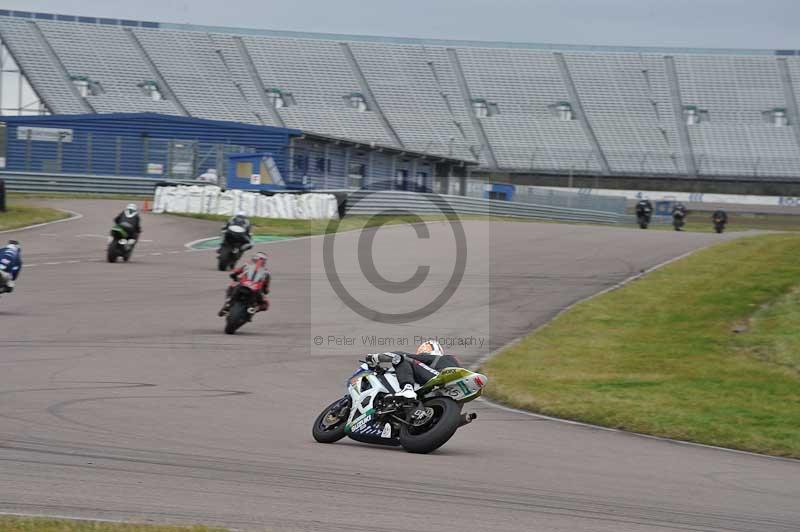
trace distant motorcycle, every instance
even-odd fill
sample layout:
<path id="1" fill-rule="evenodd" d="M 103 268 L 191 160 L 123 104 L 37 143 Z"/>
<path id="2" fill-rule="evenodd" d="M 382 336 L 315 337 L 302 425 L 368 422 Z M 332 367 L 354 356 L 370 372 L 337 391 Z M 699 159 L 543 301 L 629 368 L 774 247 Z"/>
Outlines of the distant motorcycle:
<path id="1" fill-rule="evenodd" d="M 673 226 L 676 231 L 681 231 L 685 224 L 686 211 L 681 209 L 677 209 L 672 213 L 673 221 Z"/>
<path id="2" fill-rule="evenodd" d="M 369 368 L 364 362 L 348 381 L 347 392 L 343 397 L 325 408 L 316 419 L 312 428 L 312 435 L 319 443 L 333 443 L 347 436 L 354 440 L 366 443 L 399 446 L 412 453 L 429 453 L 443 445 L 454 435 L 458 428 L 471 422 L 478 416 L 474 413 L 461 414 L 463 404 L 479 397 L 488 380 L 486 376 L 461 368 L 446 368 L 423 385 L 416 389 L 418 399 L 407 399 L 391 395 L 400 388 L 394 372 Z"/>
<path id="3" fill-rule="evenodd" d="M 233 269 L 243 253 L 252 247 L 249 237 L 244 227 L 236 225 L 229 225 L 223 234 L 222 241 L 218 254 L 218 270 L 223 271 Z"/>
<path id="4" fill-rule="evenodd" d="M 640 229 L 647 229 L 652 217 L 652 209 L 648 206 L 644 206 L 639 209 L 637 213 L 637 219 Z"/>
<path id="5" fill-rule="evenodd" d="M 723 211 L 717 211 L 711 219 L 714 223 L 714 230 L 718 233 L 722 233 L 725 229 L 725 224 L 728 223 L 728 215 Z"/>
<path id="6" fill-rule="evenodd" d="M 118 258 L 122 258 L 124 262 L 128 262 L 131 256 L 137 241 L 134 237 L 134 227 L 126 221 L 122 222 L 113 226 L 110 233 L 110 238 L 107 250 L 107 258 L 108 262 L 112 263 L 116 262 Z"/>
<path id="7" fill-rule="evenodd" d="M 230 307 L 225 316 L 226 322 L 224 332 L 227 334 L 233 334 L 243 325 L 251 321 L 258 310 L 258 302 L 256 292 L 245 284 L 241 283 L 234 288 L 230 301 Z"/>

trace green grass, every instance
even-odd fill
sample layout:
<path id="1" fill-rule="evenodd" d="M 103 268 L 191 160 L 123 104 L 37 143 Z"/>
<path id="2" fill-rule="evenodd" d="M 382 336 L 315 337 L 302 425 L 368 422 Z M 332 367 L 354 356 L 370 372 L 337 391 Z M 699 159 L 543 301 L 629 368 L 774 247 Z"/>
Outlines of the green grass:
<path id="1" fill-rule="evenodd" d="M 0 212 L 0 230 L 8 230 L 61 219 L 68 217 L 70 215 L 63 211 L 55 209 L 14 203 L 7 206 L 7 212 Z"/>
<path id="2" fill-rule="evenodd" d="M 800 235 L 777 234 L 745 238 L 714 246 L 661 269 L 622 288 L 584 302 L 487 362 L 482 369 L 491 379 L 486 395 L 500 402 L 541 413 L 644 433 L 800 459 L 800 293 Z"/>
<path id="3" fill-rule="evenodd" d="M 92 521 L 8 516 L 0 516 L 0 531 L 5 532 L 224 532 L 226 529 L 200 526 L 185 526 L 149 525 Z"/>

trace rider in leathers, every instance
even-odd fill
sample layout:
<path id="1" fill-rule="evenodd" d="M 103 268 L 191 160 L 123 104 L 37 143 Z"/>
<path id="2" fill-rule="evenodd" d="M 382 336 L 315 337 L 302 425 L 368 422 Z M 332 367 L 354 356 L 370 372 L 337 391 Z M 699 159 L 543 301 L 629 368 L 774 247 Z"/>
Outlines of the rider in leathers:
<path id="1" fill-rule="evenodd" d="M 393 352 L 378 354 L 367 354 L 366 361 L 368 366 L 374 368 L 379 366 L 385 369 L 394 368 L 398 382 L 402 388 L 395 396 L 410 399 L 416 399 L 416 393 L 414 389 L 414 382 L 422 385 L 438 374 L 443 369 L 449 367 L 460 367 L 460 362 L 453 356 L 445 354 L 441 345 L 435 340 L 428 340 L 418 347 L 416 354 L 401 352 Z"/>
<path id="2" fill-rule="evenodd" d="M 218 313 L 219 316 L 223 316 L 229 311 L 231 304 L 231 297 L 236 287 L 240 284 L 245 284 L 250 287 L 254 291 L 258 305 L 258 311 L 266 311 L 270 305 L 265 295 L 269 294 L 271 275 L 266 265 L 267 257 L 265 253 L 259 252 L 253 258 L 251 262 L 244 265 L 231 272 L 230 277 L 233 281 L 227 289 L 225 303 L 222 308 Z"/>

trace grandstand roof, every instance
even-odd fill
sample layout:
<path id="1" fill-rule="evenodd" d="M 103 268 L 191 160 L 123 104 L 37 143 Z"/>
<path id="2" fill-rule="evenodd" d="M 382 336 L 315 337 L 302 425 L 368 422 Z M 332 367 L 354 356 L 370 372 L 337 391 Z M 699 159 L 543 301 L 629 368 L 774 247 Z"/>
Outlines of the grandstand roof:
<path id="1" fill-rule="evenodd" d="M 460 40 L 452 39 L 436 39 L 308 32 L 186 24 L 131 20 L 102 17 L 68 15 L 0 9 L 0 16 L 5 16 L 41 20 L 50 20 L 131 27 L 173 29 L 191 31 L 311 39 L 338 40 L 351 42 L 356 41 L 386 43 L 446 46 L 468 46 L 486 48 L 513 48 L 543 50 L 652 53 L 697 54 L 776 55 L 800 56 L 800 50 L 744 49 L 669 47 L 616 46 L 604 45 L 575 45 L 571 44 Z"/>

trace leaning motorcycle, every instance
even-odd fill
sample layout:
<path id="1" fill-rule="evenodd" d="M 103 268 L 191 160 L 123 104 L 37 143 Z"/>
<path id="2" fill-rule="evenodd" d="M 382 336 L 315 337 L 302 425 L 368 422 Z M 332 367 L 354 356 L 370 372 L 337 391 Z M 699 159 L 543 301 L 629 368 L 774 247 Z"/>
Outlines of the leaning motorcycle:
<path id="1" fill-rule="evenodd" d="M 258 302 L 256 292 L 245 284 L 239 284 L 234 289 L 230 299 L 230 308 L 225 316 L 226 322 L 224 332 L 227 334 L 233 334 L 243 325 L 251 321 L 253 316 L 258 310 Z"/>
<path id="2" fill-rule="evenodd" d="M 251 248 L 252 245 L 244 227 L 236 225 L 230 225 L 224 232 L 221 245 L 218 254 L 218 270 L 223 271 L 234 268 L 236 264 L 246 250 Z"/>
<path id="3" fill-rule="evenodd" d="M 721 217 L 715 217 L 714 216 L 713 221 L 715 231 L 719 234 L 723 232 L 726 224 L 727 220 Z"/>
<path id="4" fill-rule="evenodd" d="M 458 428 L 471 422 L 478 416 L 474 413 L 462 414 L 462 405 L 479 397 L 488 380 L 487 376 L 459 367 L 447 368 L 416 389 L 417 399 L 407 399 L 393 395 L 400 387 L 393 370 L 372 369 L 363 363 L 348 381 L 346 395 L 325 408 L 314 421 L 312 432 L 314 439 L 321 443 L 333 443 L 347 436 L 359 442 L 403 447 L 407 451 L 413 453 L 430 453 L 445 444 L 455 433 Z"/>
<path id="5" fill-rule="evenodd" d="M 107 250 L 107 261 L 114 264 L 120 256 L 125 262 L 129 261 L 137 240 L 131 236 L 134 234 L 134 227 L 129 223 L 125 221 L 115 225 L 111 229 L 109 242 Z"/>

